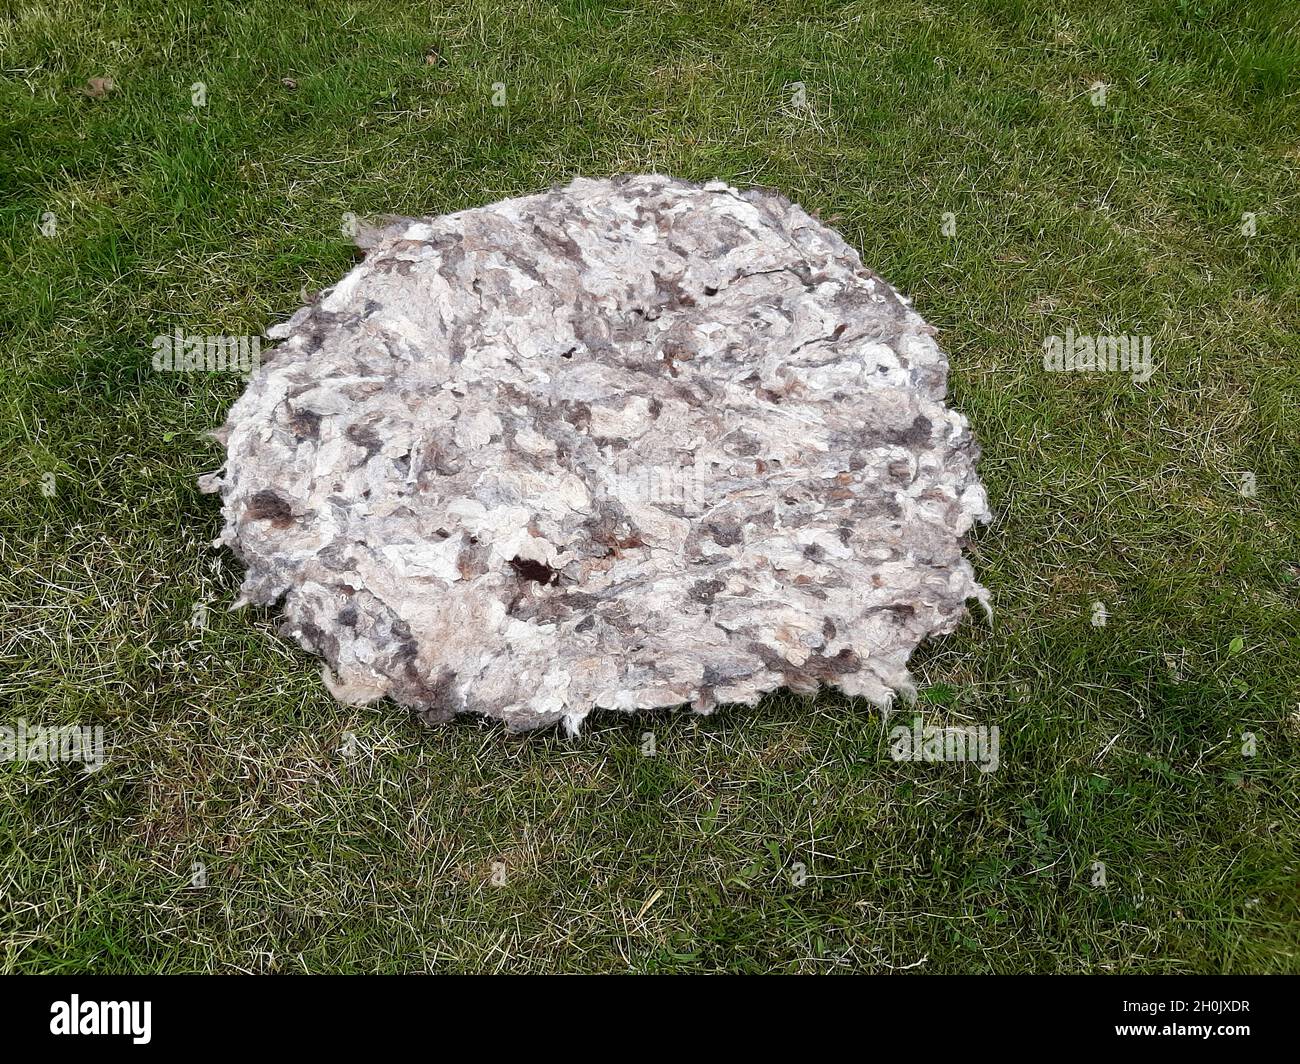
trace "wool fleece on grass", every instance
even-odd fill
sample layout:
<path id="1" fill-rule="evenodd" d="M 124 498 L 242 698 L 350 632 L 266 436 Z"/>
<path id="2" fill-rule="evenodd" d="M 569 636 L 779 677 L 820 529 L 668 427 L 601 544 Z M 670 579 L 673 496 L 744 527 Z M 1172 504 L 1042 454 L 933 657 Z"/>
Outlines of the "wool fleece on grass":
<path id="1" fill-rule="evenodd" d="M 954 629 L 972 597 L 988 602 L 960 548 L 973 523 L 990 519 L 967 419 L 943 406 L 948 365 L 929 325 L 836 234 L 778 194 L 651 176 L 592 180 L 439 218 L 403 219 L 367 234 L 365 261 L 269 336 L 278 341 L 217 434 L 227 451 L 225 467 L 202 482 L 224 500 L 221 539 L 247 566 L 239 603 L 283 603 L 283 631 L 326 660 L 330 691 L 352 704 L 389 696 L 432 722 L 479 712 L 520 731 L 563 722 L 574 732 L 593 707 L 629 711 L 689 704 L 702 713 L 721 703 L 752 703 L 779 686 L 809 693 L 826 683 L 881 705 L 911 687 L 906 661 L 921 639 Z"/>

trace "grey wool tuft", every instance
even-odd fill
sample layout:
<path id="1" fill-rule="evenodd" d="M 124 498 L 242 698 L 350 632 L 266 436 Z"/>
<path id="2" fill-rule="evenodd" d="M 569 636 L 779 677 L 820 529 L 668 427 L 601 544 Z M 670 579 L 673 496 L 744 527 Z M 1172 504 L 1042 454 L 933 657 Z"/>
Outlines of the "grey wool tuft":
<path id="1" fill-rule="evenodd" d="M 327 662 L 326 681 L 337 698 L 357 704 L 388 696 L 432 722 L 479 712 L 521 731 L 562 721 L 575 732 L 589 711 L 748 703 L 781 686 L 808 693 L 827 683 L 883 706 L 911 684 L 906 662 L 921 639 L 955 629 L 970 597 L 988 603 L 961 548 L 966 533 L 989 516 L 967 419 L 943 406 L 948 365 L 929 325 L 837 235 L 779 194 L 645 176 L 592 181 L 437 218 L 398 220 L 365 235 L 366 258 L 341 281 L 268 335 L 280 340 L 216 434 L 228 450 L 225 467 L 202 482 L 224 500 L 221 538 L 247 566 L 240 602 L 283 603 L 284 631 Z"/>

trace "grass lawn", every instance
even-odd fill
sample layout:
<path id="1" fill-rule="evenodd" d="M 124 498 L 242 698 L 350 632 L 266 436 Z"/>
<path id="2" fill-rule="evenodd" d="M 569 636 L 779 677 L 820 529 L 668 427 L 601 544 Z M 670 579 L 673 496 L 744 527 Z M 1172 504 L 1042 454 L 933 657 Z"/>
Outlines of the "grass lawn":
<path id="1" fill-rule="evenodd" d="M 567 3 L 1 0 L 0 22 L 0 725 L 103 725 L 106 766 L 0 762 L 0 971 L 525 971 L 1297 972 L 1300 968 L 1300 344 L 1299 340 L 1300 35 L 1290 3 L 1259 0 L 1050 1 L 571 0 Z M 219 507 L 195 482 L 221 461 L 210 431 L 244 387 L 237 375 L 154 372 L 150 342 L 161 333 L 256 335 L 351 267 L 344 213 L 441 214 L 587 176 L 646 171 L 775 187 L 834 226 L 939 329 L 952 363 L 950 402 L 973 422 L 995 519 L 969 548 L 997 612 L 921 649 L 913 661 L 922 697 L 893 720 L 840 695 L 781 695 L 711 715 L 595 716 L 583 736 L 513 736 L 473 718 L 430 731 L 390 703 L 353 710 L 328 697 L 315 660 L 275 633 L 275 611 L 226 612 L 241 578 L 234 558 L 211 551 Z M 913 719 L 1000 728 L 1000 768 L 891 760 L 888 728 Z M 1064 333 L 1151 336 L 1154 375 L 1045 372 L 1043 341 Z"/>

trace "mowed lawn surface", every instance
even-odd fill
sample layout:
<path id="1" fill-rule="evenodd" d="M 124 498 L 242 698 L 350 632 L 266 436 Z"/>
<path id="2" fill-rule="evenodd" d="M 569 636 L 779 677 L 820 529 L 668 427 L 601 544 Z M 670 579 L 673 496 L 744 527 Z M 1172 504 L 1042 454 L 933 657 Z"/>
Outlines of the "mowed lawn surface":
<path id="1" fill-rule="evenodd" d="M 1297 178 L 1300 167 L 1300 40 L 1285 2 L 920 2 L 326 3 L 6 2 L 0 9 L 0 725 L 104 725 L 104 769 L 17 761 L 0 764 L 0 971 L 283 971 L 1279 972 L 1300 970 L 1300 639 Z M 969 547 L 997 612 L 921 649 L 913 660 L 922 698 L 892 718 L 831 692 L 711 715 L 595 716 L 583 736 L 513 736 L 475 719 L 428 731 L 391 703 L 348 709 L 326 695 L 315 660 L 275 633 L 275 610 L 228 613 L 241 577 L 233 557 L 210 550 L 220 511 L 195 480 L 221 462 L 209 432 L 243 388 L 237 375 L 154 372 L 150 342 L 161 333 L 256 335 L 351 267 L 345 213 L 441 214 L 589 176 L 649 171 L 777 188 L 836 228 L 938 328 L 952 364 L 950 402 L 973 422 L 995 519 Z M 889 727 L 920 722 L 1000 728 L 1000 768 L 891 760 Z M 1150 336 L 1154 375 L 1044 372 L 1044 338 L 1074 334 Z"/>

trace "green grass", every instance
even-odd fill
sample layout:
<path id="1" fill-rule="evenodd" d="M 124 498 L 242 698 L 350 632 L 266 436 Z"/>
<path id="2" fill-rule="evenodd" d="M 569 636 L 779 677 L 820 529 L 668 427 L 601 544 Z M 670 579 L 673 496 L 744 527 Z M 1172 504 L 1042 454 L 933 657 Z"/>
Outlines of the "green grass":
<path id="1" fill-rule="evenodd" d="M 71 765 L 0 762 L 0 971 L 561 971 L 1278 972 L 1300 970 L 1300 516 L 1299 341 L 1300 40 L 1289 4 L 1252 0 L 864 2 L 698 0 L 404 3 L 2 2 L 0 25 L 0 722 L 104 724 L 110 760 L 94 775 Z M 949 400 L 973 421 L 995 518 L 970 547 L 998 614 L 921 649 L 913 667 L 931 694 L 902 716 L 999 726 L 1002 768 L 892 762 L 879 713 L 839 696 L 774 696 L 757 708 L 631 720 L 603 714 L 583 737 L 513 737 L 474 719 L 426 731 L 391 704 L 353 710 L 331 702 L 312 659 L 275 634 L 274 611 L 225 613 L 240 579 L 236 562 L 209 549 L 220 515 L 194 479 L 220 462 L 210 431 L 243 386 L 235 376 L 154 373 L 149 342 L 161 332 L 256 334 L 350 268 L 343 212 L 445 213 L 587 175 L 646 171 L 775 187 L 833 224 L 938 327 L 953 364 Z M 1043 372 L 1042 338 L 1065 331 L 1154 337 L 1153 379 Z M 98 100 L 80 90 L 107 75 L 117 88 Z M 205 631 L 188 626 L 199 602 L 213 605 Z M 810 110 L 791 107 L 792 82 L 804 82 Z M 1110 623 L 1090 624 L 1091 602 L 1105 602 Z"/>

